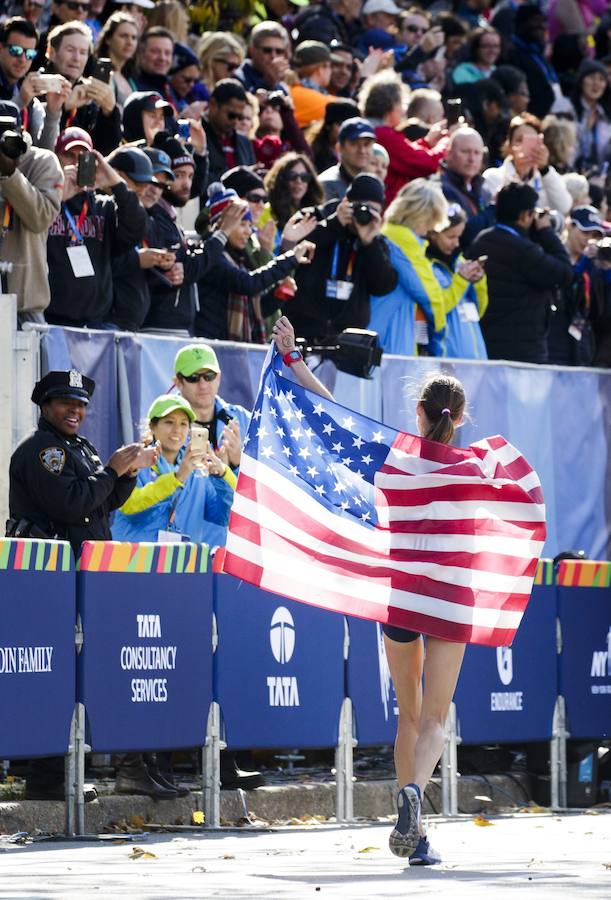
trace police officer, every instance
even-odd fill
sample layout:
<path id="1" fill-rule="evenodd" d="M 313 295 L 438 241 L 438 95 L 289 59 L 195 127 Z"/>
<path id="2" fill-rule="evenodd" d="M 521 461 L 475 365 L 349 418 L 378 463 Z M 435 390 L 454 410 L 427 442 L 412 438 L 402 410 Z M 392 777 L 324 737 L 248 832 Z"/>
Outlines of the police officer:
<path id="1" fill-rule="evenodd" d="M 135 485 L 135 470 L 150 465 L 150 458 L 157 450 L 144 451 L 141 444 L 131 444 L 114 451 L 105 467 L 92 444 L 77 433 L 86 415 L 87 406 L 95 388 L 95 382 L 76 370 L 48 372 L 34 387 L 31 400 L 42 409 L 37 430 L 22 442 L 13 454 L 10 465 L 9 536 L 56 537 L 70 542 L 77 556 L 82 542 L 88 540 L 111 540 L 109 513 L 127 500 Z"/>
<path id="2" fill-rule="evenodd" d="M 9 499 L 10 515 L 7 530 L 9 536 L 22 537 L 57 538 L 69 541 L 76 556 L 84 540 L 111 540 L 109 513 L 127 500 L 135 485 L 135 474 L 138 468 L 153 465 L 158 454 L 156 447 L 144 450 L 140 444 L 130 444 L 115 451 L 104 467 L 92 443 L 77 433 L 85 417 L 87 407 L 95 388 L 95 382 L 78 371 L 51 371 L 34 386 L 31 400 L 40 407 L 41 415 L 37 430 L 20 444 L 11 458 Z M 31 760 L 26 778 L 26 798 L 36 800 L 64 799 L 64 764 L 62 756 Z M 85 791 L 85 800 L 96 799 L 95 789 Z"/>

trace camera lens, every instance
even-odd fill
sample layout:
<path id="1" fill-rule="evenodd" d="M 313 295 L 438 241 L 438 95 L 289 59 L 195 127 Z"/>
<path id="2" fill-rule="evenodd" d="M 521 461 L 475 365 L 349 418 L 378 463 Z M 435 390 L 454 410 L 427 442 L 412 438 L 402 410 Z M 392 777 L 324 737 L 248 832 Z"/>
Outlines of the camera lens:
<path id="1" fill-rule="evenodd" d="M 352 207 L 353 211 L 353 215 L 356 222 L 361 225 L 368 225 L 373 219 L 372 212 L 366 204 L 362 204 L 354 203 Z"/>
<path id="2" fill-rule="evenodd" d="M 27 144 L 20 134 L 10 131 L 5 131 L 0 138 L 0 152 L 7 157 L 14 160 L 18 158 L 27 151 Z"/>

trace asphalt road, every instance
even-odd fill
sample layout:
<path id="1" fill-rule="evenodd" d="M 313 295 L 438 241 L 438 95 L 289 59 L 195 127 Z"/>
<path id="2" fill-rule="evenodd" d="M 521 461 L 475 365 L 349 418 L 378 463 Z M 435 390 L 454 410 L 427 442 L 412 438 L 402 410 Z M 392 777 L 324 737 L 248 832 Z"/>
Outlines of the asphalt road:
<path id="1" fill-rule="evenodd" d="M 444 859 L 441 865 L 424 869 L 410 868 L 387 851 L 389 824 L 284 828 L 275 832 L 214 834 L 153 834 L 136 842 L 88 843 L 37 843 L 19 847 L 0 837 L 0 897 L 15 900 L 106 898 L 129 900 L 184 900 L 192 898 L 307 898 L 311 897 L 382 898 L 443 895 L 444 900 L 466 900 L 532 897 L 541 900 L 611 899 L 611 811 L 558 816 L 547 814 L 520 814 L 492 819 L 489 826 L 478 825 L 471 817 L 448 821 L 429 820 L 429 837 Z"/>

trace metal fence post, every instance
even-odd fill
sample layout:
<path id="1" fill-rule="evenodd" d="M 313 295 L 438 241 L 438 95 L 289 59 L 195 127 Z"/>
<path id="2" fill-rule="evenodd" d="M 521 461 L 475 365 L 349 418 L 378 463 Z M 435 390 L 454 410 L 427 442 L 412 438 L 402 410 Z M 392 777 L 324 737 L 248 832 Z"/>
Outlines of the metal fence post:
<path id="1" fill-rule="evenodd" d="M 204 824 L 204 828 L 220 828 L 220 752 L 222 743 L 220 737 L 220 705 L 214 701 L 210 704 L 207 726 L 206 738 L 202 755 L 202 769 Z"/>
<path id="2" fill-rule="evenodd" d="M 83 704 L 77 703 L 75 709 L 75 776 L 74 781 L 76 816 L 76 835 L 85 835 L 85 807 L 84 790 L 85 754 L 90 748 L 85 745 L 85 708 Z"/>
<path id="3" fill-rule="evenodd" d="M 75 805 L 76 757 L 76 706 L 72 716 L 70 730 L 70 734 L 68 751 L 65 757 L 64 779 L 65 789 L 65 836 L 70 837 L 75 836 Z"/>
<path id="4" fill-rule="evenodd" d="M 356 744 L 353 734 L 353 718 L 352 703 L 350 698 L 345 698 L 341 706 L 338 734 L 338 742 L 335 755 L 336 781 L 336 816 L 337 822 L 349 822 L 354 820 L 353 748 Z"/>
<path id="5" fill-rule="evenodd" d="M 452 702 L 449 709 L 445 725 L 445 737 L 441 763 L 442 797 L 442 811 L 445 816 L 456 816 L 458 812 L 458 794 L 457 781 L 458 777 L 457 758 L 457 748 L 459 741 L 457 733 L 457 724 L 456 705 Z"/>
<path id="6" fill-rule="evenodd" d="M 550 744 L 550 803 L 553 810 L 567 809 L 567 771 L 566 740 L 570 735 L 566 727 L 566 709 L 564 697 L 560 695 L 557 698 L 553 716 L 552 737 Z"/>

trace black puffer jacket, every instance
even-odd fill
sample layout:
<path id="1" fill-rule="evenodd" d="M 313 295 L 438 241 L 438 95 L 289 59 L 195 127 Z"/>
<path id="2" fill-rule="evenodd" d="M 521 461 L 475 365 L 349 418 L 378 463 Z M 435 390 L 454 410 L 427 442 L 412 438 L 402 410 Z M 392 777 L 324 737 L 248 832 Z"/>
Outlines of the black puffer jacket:
<path id="1" fill-rule="evenodd" d="M 573 270 L 563 245 L 551 227 L 533 231 L 532 236 L 519 228 L 509 230 L 497 225 L 480 233 L 468 249 L 466 256 L 472 259 L 487 255 L 485 266 L 488 284 L 489 305 L 481 321 L 481 326 L 489 358 L 513 360 L 532 363 L 545 363 L 548 359 L 547 337 L 554 289 L 568 287 L 573 277 Z"/>

